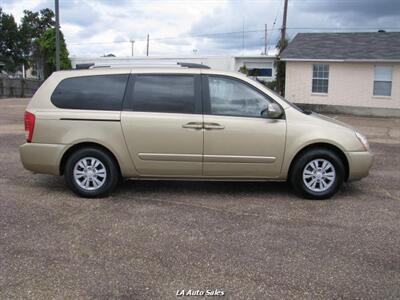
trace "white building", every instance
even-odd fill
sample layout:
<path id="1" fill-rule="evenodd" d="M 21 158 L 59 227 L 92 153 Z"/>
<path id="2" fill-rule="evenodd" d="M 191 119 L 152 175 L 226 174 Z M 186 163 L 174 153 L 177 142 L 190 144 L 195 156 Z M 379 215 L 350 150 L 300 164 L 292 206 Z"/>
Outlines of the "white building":
<path id="1" fill-rule="evenodd" d="M 282 53 L 280 58 L 286 62 L 285 98 L 293 102 L 302 104 L 323 105 L 330 105 L 372 109 L 400 109 L 400 32 L 355 32 L 351 33 L 299 33 Z"/>
<path id="2" fill-rule="evenodd" d="M 183 62 L 203 64 L 208 66 L 213 69 L 229 71 L 239 71 L 242 67 L 246 67 L 249 76 L 256 77 L 261 80 L 266 81 L 271 81 L 275 79 L 275 72 L 274 65 L 275 57 L 266 55 L 255 55 L 251 56 L 198 56 L 184 57 L 186 56 L 178 57 L 155 57 L 151 56 L 147 57 L 72 57 L 71 59 L 72 67 L 75 68 L 77 64 L 89 63 L 93 63 L 96 65 L 113 65 L 111 66 L 120 65 L 139 64 L 154 63 L 170 63 Z"/>

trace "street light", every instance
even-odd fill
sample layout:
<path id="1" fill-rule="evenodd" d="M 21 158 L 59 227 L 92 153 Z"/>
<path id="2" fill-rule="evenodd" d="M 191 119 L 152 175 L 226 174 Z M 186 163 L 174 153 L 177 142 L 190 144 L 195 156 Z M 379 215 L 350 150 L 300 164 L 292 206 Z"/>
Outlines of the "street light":
<path id="1" fill-rule="evenodd" d="M 130 40 L 131 44 L 131 55 L 133 58 L 134 54 L 134 46 L 135 40 Z"/>

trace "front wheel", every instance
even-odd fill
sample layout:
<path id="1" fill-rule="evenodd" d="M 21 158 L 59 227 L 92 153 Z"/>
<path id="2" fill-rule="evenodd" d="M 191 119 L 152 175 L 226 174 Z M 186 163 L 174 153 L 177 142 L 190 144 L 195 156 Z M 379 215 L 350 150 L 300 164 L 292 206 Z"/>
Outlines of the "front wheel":
<path id="1" fill-rule="evenodd" d="M 303 197 L 311 199 L 326 199 L 332 197 L 338 190 L 344 181 L 345 171 L 343 163 L 339 156 L 335 152 L 325 149 L 312 149 L 300 155 L 294 163 L 290 176 L 291 183 L 297 193 Z"/>
<path id="2" fill-rule="evenodd" d="M 116 187 L 119 178 L 116 164 L 110 155 L 101 149 L 95 148 L 84 148 L 76 151 L 69 157 L 66 163 L 64 176 L 67 184 L 72 190 L 76 194 L 83 197 L 101 197 L 105 196 L 109 193 Z"/>

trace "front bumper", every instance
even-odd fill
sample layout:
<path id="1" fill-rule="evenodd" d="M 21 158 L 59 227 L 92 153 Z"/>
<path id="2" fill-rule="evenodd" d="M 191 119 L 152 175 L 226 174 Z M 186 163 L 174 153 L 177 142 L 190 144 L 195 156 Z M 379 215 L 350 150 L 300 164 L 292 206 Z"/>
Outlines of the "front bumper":
<path id="1" fill-rule="evenodd" d="M 23 165 L 25 169 L 38 173 L 43 173 L 47 174 L 60 175 L 60 168 L 59 168 L 62 155 L 68 145 L 52 144 L 28 143 L 22 144 L 19 149 L 20 151 L 20 157 Z"/>
<path id="2" fill-rule="evenodd" d="M 349 181 L 354 180 L 358 180 L 368 175 L 373 162 L 373 154 L 369 152 L 365 151 L 361 152 L 347 152 L 347 153 L 349 160 L 349 175 L 348 179 Z"/>

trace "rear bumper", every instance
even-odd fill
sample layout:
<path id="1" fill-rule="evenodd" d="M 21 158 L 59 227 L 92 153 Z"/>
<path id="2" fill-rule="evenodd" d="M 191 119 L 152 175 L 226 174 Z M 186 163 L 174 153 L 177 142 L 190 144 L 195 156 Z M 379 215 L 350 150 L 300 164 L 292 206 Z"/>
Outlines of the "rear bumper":
<path id="1" fill-rule="evenodd" d="M 38 173 L 43 173 L 48 174 L 59 175 L 60 173 L 59 167 L 62 155 L 67 146 L 68 145 L 51 144 L 29 143 L 22 144 L 19 149 L 20 151 L 20 157 L 23 165 L 25 169 Z"/>
<path id="2" fill-rule="evenodd" d="M 373 154 L 369 152 L 365 151 L 363 152 L 347 152 L 349 160 L 349 175 L 348 179 L 349 181 L 354 180 L 358 180 L 368 175 L 373 162 Z"/>

